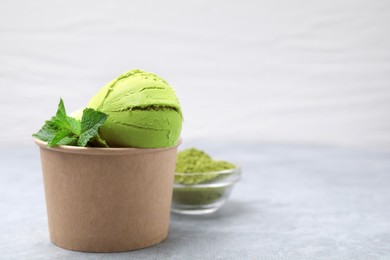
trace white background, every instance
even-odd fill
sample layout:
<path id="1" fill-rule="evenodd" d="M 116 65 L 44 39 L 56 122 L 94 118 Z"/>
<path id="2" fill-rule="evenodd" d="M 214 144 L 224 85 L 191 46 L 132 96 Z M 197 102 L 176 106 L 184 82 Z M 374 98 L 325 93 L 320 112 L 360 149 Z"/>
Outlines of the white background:
<path id="1" fill-rule="evenodd" d="M 1 1 L 0 3 L 0 142 L 3 147 L 32 145 L 31 134 L 39 129 L 45 120 L 54 114 L 59 98 L 63 98 L 69 112 L 84 106 L 95 92 L 106 83 L 128 69 L 138 68 L 153 72 L 163 77 L 175 88 L 182 105 L 185 119 L 183 133 L 184 140 L 191 142 L 274 143 L 324 145 L 390 149 L 390 1 L 291 1 L 287 0 L 267 1 L 53 1 L 46 0 L 26 1 Z"/>

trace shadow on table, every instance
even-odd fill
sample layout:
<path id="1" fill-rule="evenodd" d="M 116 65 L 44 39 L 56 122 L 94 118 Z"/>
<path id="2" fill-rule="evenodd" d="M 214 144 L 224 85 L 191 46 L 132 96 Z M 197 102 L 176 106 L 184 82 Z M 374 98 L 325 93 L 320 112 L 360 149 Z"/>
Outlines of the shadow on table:
<path id="1" fill-rule="evenodd" d="M 185 253 L 184 249 L 195 248 L 200 248 L 206 243 L 212 243 L 220 234 L 217 230 L 223 231 L 224 227 L 233 225 L 238 222 L 245 222 L 246 217 L 247 215 L 249 220 L 253 214 L 257 214 L 250 202 L 244 201 L 230 200 L 218 211 L 210 214 L 200 215 L 184 215 L 172 213 L 171 216 L 171 222 L 169 235 L 167 239 L 152 249 L 151 247 L 150 251 L 156 250 L 160 252 L 163 252 L 169 255 L 170 252 Z"/>
<path id="2" fill-rule="evenodd" d="M 232 200 L 226 203 L 221 209 L 216 212 L 208 214 L 200 215 L 185 215 L 174 213 L 171 214 L 171 219 L 174 221 L 183 221 L 187 220 L 194 221 L 194 220 L 199 221 L 206 221 L 218 219 L 218 220 L 234 218 L 242 217 L 244 215 L 253 213 L 256 211 L 251 206 L 249 202 Z"/>

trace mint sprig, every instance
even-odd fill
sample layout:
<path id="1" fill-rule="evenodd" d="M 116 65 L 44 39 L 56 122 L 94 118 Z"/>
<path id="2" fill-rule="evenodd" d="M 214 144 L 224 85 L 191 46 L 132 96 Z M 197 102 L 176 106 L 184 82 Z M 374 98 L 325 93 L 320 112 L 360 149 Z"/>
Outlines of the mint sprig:
<path id="1" fill-rule="evenodd" d="M 33 136 L 43 141 L 47 142 L 48 147 L 52 147 L 60 145 L 83 146 L 81 147 L 90 146 L 99 146 L 108 147 L 107 143 L 100 136 L 98 131 L 100 126 L 108 119 L 108 115 L 102 112 L 89 108 L 84 109 L 81 121 L 78 120 L 72 117 L 67 116 L 63 100 L 61 98 L 60 100 L 57 111 L 55 116 L 45 122 L 44 126 L 36 133 Z"/>
<path id="2" fill-rule="evenodd" d="M 98 129 L 106 120 L 108 116 L 104 113 L 95 110 L 90 108 L 85 108 L 87 109 L 84 109 L 81 121 L 81 133 L 78 140 L 78 146 L 86 146 L 89 141 L 96 135 L 98 134 Z"/>

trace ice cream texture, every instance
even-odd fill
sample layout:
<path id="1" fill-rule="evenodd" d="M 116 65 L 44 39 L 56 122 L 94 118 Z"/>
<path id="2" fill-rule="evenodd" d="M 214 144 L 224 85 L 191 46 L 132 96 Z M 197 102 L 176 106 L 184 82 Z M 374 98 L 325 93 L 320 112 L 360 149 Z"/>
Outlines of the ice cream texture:
<path id="1" fill-rule="evenodd" d="M 110 147 L 127 147 L 150 148 L 167 147 L 176 145 L 181 133 L 183 116 L 178 99 L 173 89 L 166 81 L 155 74 L 136 69 L 125 72 L 117 78 L 113 80 L 103 87 L 98 92 L 89 102 L 87 106 L 88 107 L 108 114 L 108 119 L 100 128 L 100 136 L 107 142 Z"/>

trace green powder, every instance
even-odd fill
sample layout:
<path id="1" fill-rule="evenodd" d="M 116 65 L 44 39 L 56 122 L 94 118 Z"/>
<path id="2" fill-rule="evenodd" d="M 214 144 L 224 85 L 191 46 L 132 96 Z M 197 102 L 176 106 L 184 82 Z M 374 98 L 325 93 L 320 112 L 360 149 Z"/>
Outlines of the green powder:
<path id="1" fill-rule="evenodd" d="M 175 174 L 175 182 L 180 184 L 187 185 L 200 184 L 214 181 L 216 179 L 222 175 L 220 175 L 212 172 L 216 172 L 236 168 L 235 165 L 226 161 L 217 161 L 212 159 L 209 155 L 202 151 L 194 148 L 189 149 L 185 150 L 178 153 L 176 165 L 176 172 L 181 174 Z M 182 187 L 174 189 L 173 200 L 175 203 L 187 205 L 205 205 L 210 204 L 216 201 L 224 195 L 226 187 L 192 187 Z"/>
<path id="2" fill-rule="evenodd" d="M 213 172 L 236 168 L 236 166 L 226 161 L 216 161 L 212 159 L 209 155 L 202 151 L 194 148 L 192 148 L 179 152 L 177 157 L 176 168 L 176 173 L 183 173 L 180 175 L 176 175 L 175 178 L 176 183 L 185 184 L 198 184 L 207 182 L 212 180 L 218 177 L 218 174 L 213 174 Z M 186 172 L 189 175 L 185 175 Z M 193 174 L 196 173 L 196 175 Z"/>
<path id="3" fill-rule="evenodd" d="M 183 188 L 175 188 L 173 195 L 173 202 L 177 204 L 192 206 L 198 206 L 211 204 L 219 200 L 224 195 L 227 188 L 223 187 L 215 188 L 194 188 L 187 187 Z"/>

